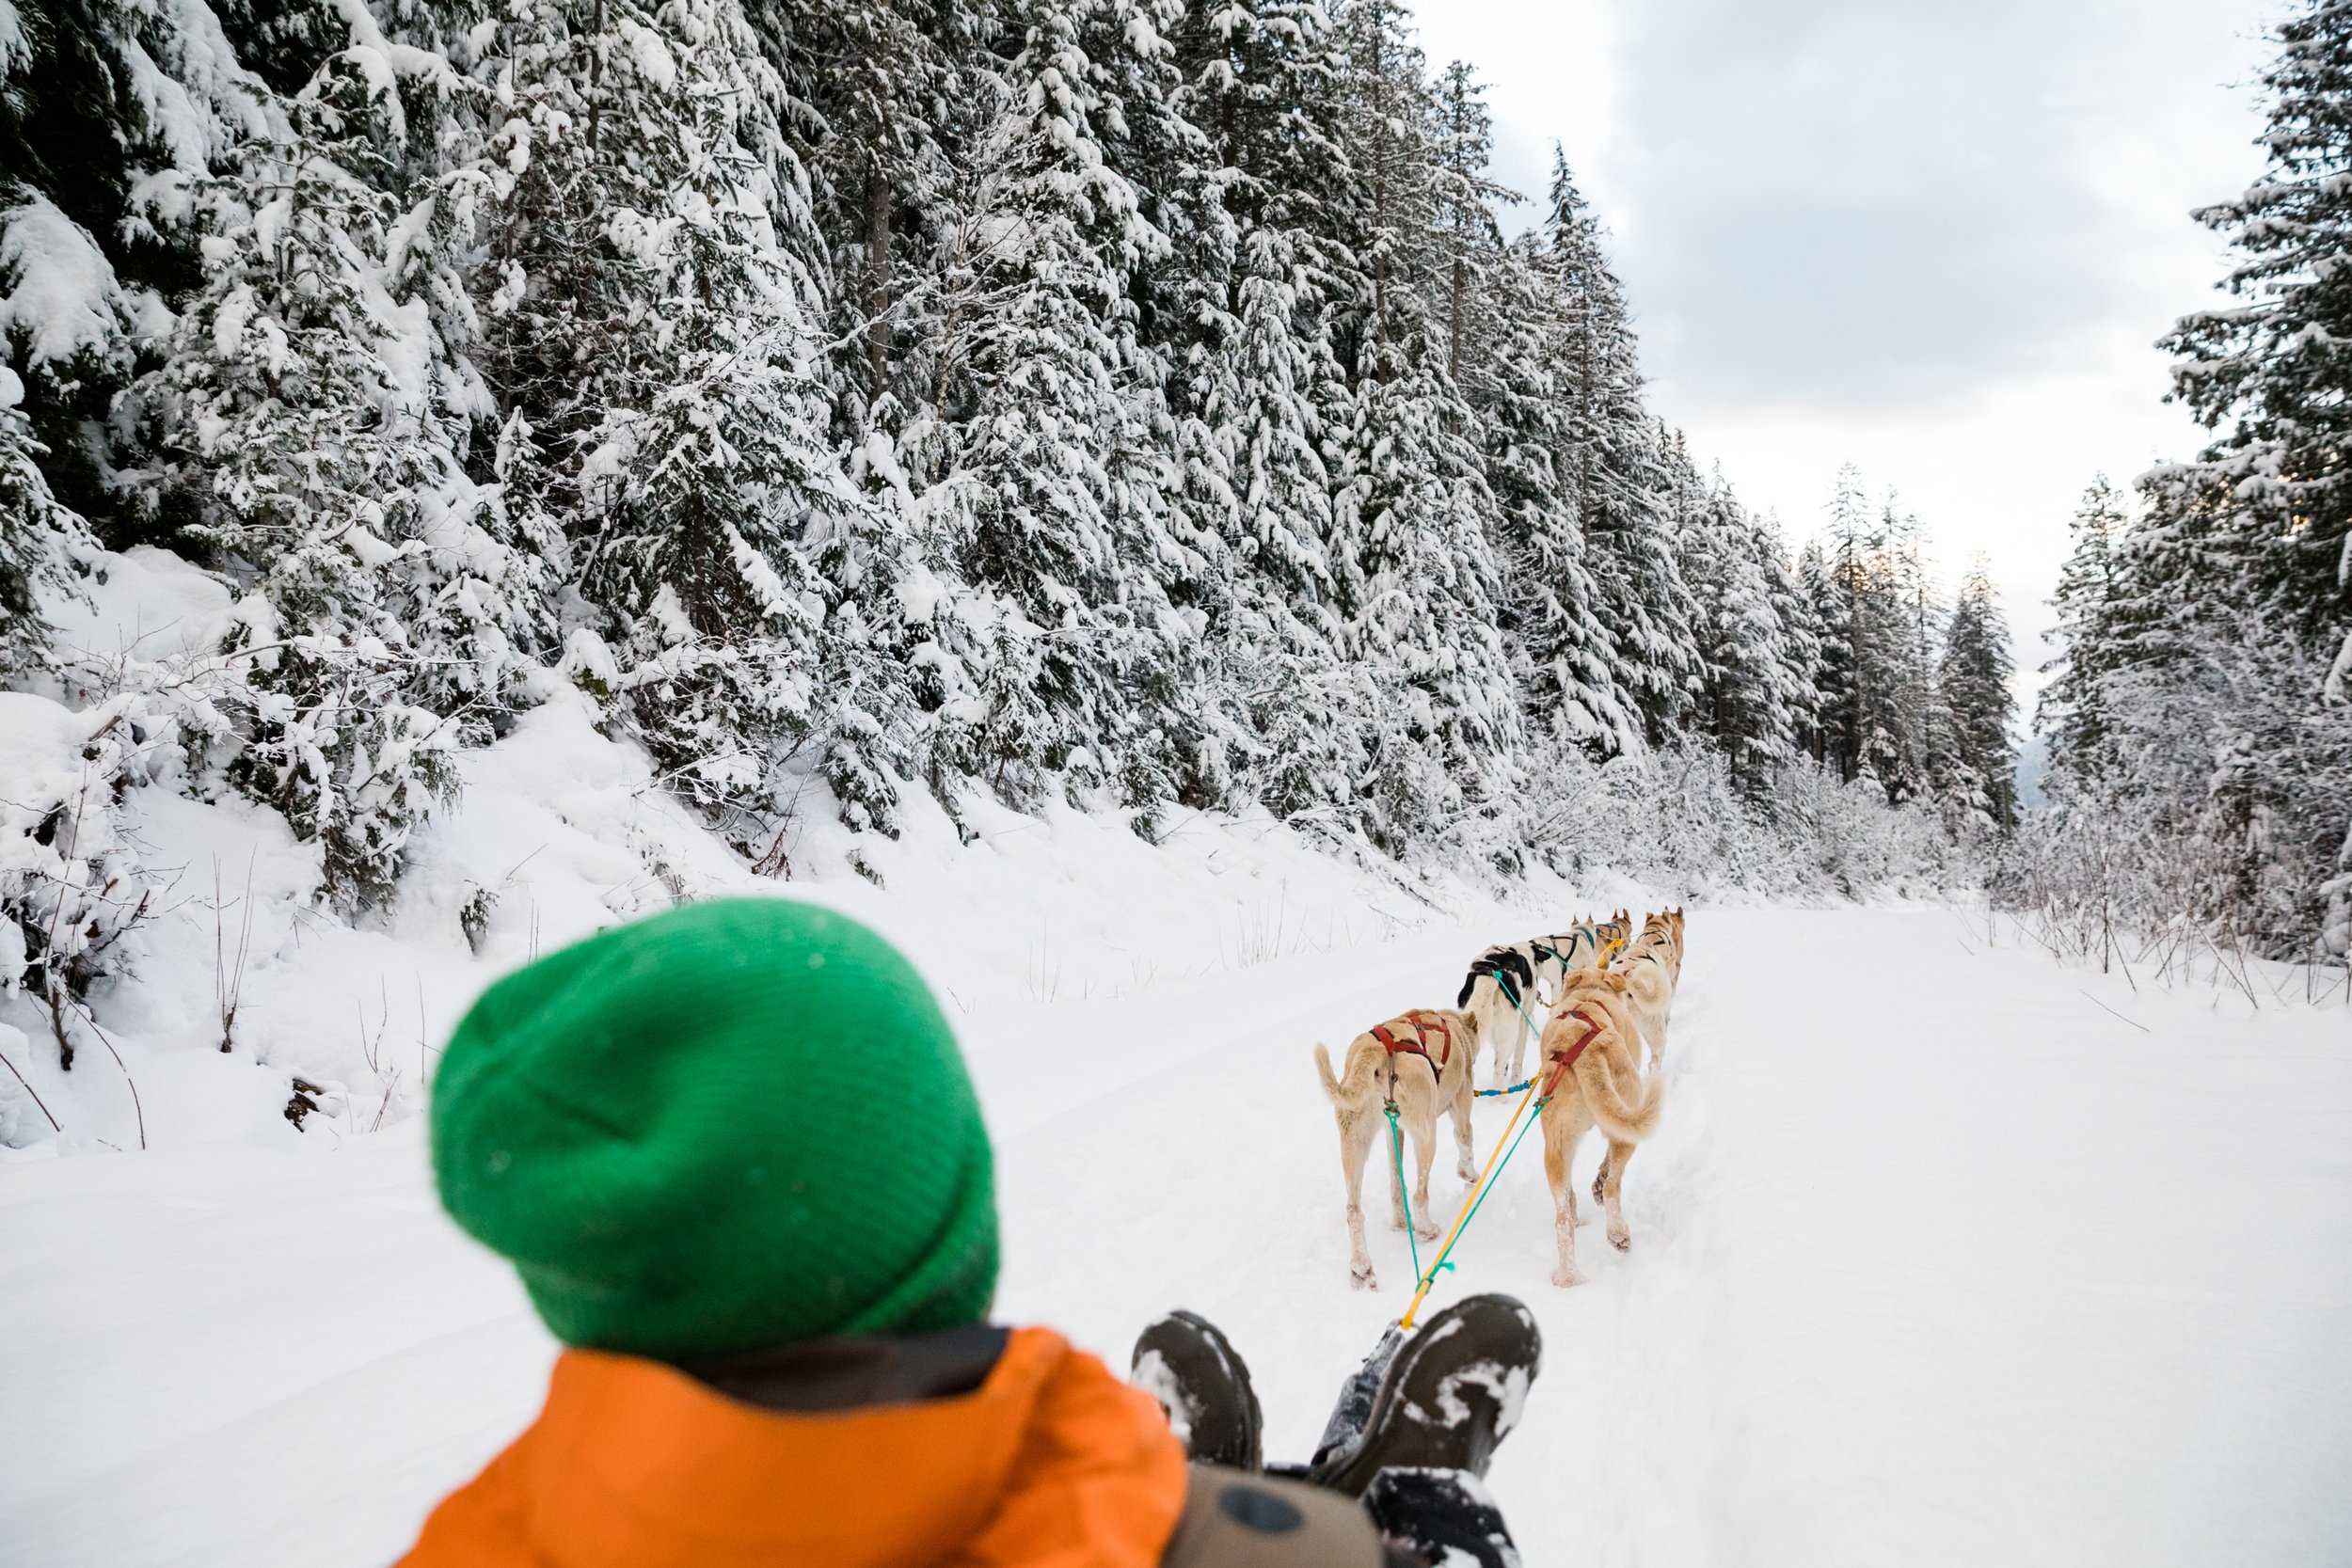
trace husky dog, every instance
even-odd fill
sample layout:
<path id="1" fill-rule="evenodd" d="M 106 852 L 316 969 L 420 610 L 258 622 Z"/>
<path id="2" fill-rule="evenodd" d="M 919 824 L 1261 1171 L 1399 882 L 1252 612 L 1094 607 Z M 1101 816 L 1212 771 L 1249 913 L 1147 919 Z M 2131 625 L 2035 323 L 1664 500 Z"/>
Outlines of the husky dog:
<path id="1" fill-rule="evenodd" d="M 1620 1250 L 1629 1249 L 1630 1238 L 1621 1209 L 1622 1174 L 1636 1145 L 1654 1132 L 1662 1109 L 1662 1077 L 1652 1076 L 1645 1087 L 1641 1071 L 1641 1044 L 1630 1015 L 1629 980 L 1621 972 L 1594 970 L 1571 974 L 1543 1036 L 1536 1070 L 1549 1083 L 1541 1113 L 1547 1180 L 1554 1198 L 1557 1261 L 1551 1279 L 1556 1286 L 1570 1287 L 1582 1281 L 1575 1260 L 1576 1199 L 1570 1172 L 1575 1149 L 1586 1131 L 1597 1125 L 1609 1143 L 1605 1181 L 1595 1194 L 1605 1206 L 1607 1237 Z"/>
<path id="2" fill-rule="evenodd" d="M 1599 967 L 1606 968 L 1625 950 L 1633 933 L 1632 918 L 1629 910 L 1621 908 L 1597 927 L 1602 945 Z"/>
<path id="3" fill-rule="evenodd" d="M 1681 908 L 1647 916 L 1641 934 L 1611 967 L 1628 976 L 1632 1016 L 1653 1064 L 1662 1063 L 1672 1002 L 1677 985 L 1684 946 L 1684 917 Z"/>
<path id="4" fill-rule="evenodd" d="M 1534 1019 L 1550 1005 L 1544 992 L 1556 994 L 1567 973 L 1597 967 L 1603 949 L 1603 925 L 1585 921 L 1560 932 L 1489 948 L 1471 962 L 1455 1005 L 1478 1017 L 1480 1040 L 1493 1046 L 1493 1087 L 1500 1088 L 1518 1081 L 1528 1035 Z"/>
<path id="5" fill-rule="evenodd" d="M 1475 1015 L 1456 1010 L 1415 1009 L 1368 1030 L 1350 1042 L 1343 1072 L 1335 1074 L 1326 1045 L 1317 1042 L 1313 1052 L 1322 1085 L 1336 1113 L 1346 1189 L 1351 1280 L 1358 1289 L 1377 1287 L 1365 1242 L 1360 1189 L 1364 1164 L 1382 1132 L 1387 1105 L 1395 1105 L 1402 1132 L 1412 1142 L 1417 1172 L 1412 1220 L 1417 1234 L 1428 1241 L 1439 1234 L 1430 1209 L 1428 1182 L 1435 1153 L 1438 1116 L 1442 1109 L 1452 1114 L 1457 1148 L 1457 1175 L 1466 1181 L 1473 1180 L 1470 1118 L 1471 1078 L 1480 1026 Z M 1406 1224 L 1403 1187 L 1391 1161 L 1383 1158 L 1391 1193 L 1393 1227 L 1403 1229 Z"/>
<path id="6" fill-rule="evenodd" d="M 1684 912 L 1680 907 L 1646 918 L 1642 934 L 1612 970 L 1627 981 L 1628 1012 L 1647 1050 L 1652 1073 L 1662 1071 L 1672 1002 L 1677 988 L 1684 948 Z M 1621 1180 L 1613 1149 L 1597 1175 L 1592 1191 L 1598 1199 L 1614 1176 Z"/>

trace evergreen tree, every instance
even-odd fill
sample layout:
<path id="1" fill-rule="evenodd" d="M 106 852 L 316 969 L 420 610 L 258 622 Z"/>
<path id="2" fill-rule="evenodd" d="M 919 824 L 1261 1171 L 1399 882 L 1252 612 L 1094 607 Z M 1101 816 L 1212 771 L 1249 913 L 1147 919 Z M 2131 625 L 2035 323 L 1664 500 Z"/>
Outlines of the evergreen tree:
<path id="1" fill-rule="evenodd" d="M 43 662 L 49 629 L 40 615 L 39 588 L 72 591 L 73 557 L 94 547 L 80 518 L 56 501 L 37 460 L 47 451 L 32 438 L 28 421 L 19 408 L 24 386 L 13 371 L 0 364 L 0 679 L 22 675 Z"/>
<path id="2" fill-rule="evenodd" d="M 2059 650 L 2042 669 L 2049 678 L 2036 703 L 2035 728 L 2050 737 L 2052 767 L 2090 776 L 2104 772 L 2112 761 L 2113 721 L 2103 684 L 2121 658 L 2122 563 L 2118 555 L 2128 522 L 2121 494 L 2100 474 L 2088 488 L 2069 525 L 2074 547 L 2060 573 L 2052 601 L 2058 616 L 2053 635 Z"/>
<path id="3" fill-rule="evenodd" d="M 1447 369 L 1448 336 L 1442 312 L 1445 135 L 1404 11 L 1391 0 L 1361 0 L 1343 12 L 1343 40 L 1352 69 L 1345 134 L 1361 183 L 1350 219 L 1354 297 L 1336 324 L 1352 388 L 1333 528 L 1352 566 L 1341 588 L 1351 615 L 1351 648 L 1395 684 L 1383 695 L 1369 782 L 1375 793 L 1375 835 L 1392 849 L 1442 827 L 1456 814 L 1498 794 L 1503 782 L 1495 765 L 1516 738 L 1518 721 L 1495 617 L 1500 574 L 1490 547 L 1495 505 L 1469 435 L 1473 418 Z"/>
<path id="4" fill-rule="evenodd" d="M 1725 752 L 1735 783 L 1753 799 L 1765 792 L 1774 772 L 1797 755 L 1803 688 L 1808 673 L 1798 663 L 1807 657 L 1802 629 L 1788 625 L 1788 587 L 1777 559 L 1777 544 L 1744 510 L 1718 476 L 1680 519 L 1676 543 L 1695 603 L 1701 687 L 1699 707 L 1706 731 Z"/>
<path id="5" fill-rule="evenodd" d="M 1932 770 L 1938 793 L 1947 807 L 2005 832 L 2014 823 L 2016 752 L 2010 734 L 2016 705 L 2010 684 L 2013 667 L 2007 625 L 1980 558 L 1963 580 L 1948 621 L 1937 675 L 1942 717 Z"/>
<path id="6" fill-rule="evenodd" d="M 2352 238 L 2352 8 L 2335 0 L 2305 0 L 2300 13 L 2279 27 L 2280 55 L 2263 79 L 2269 99 L 2268 173 L 2235 199 L 2201 210 L 2199 220 L 2228 237 L 2241 258 L 2223 282 L 2239 304 L 2185 317 L 2165 344 L 2176 355 L 2175 393 L 2208 427 L 2230 426 L 2194 465 L 2155 477 L 2159 510 L 2173 511 L 2220 495 L 2226 545 L 2220 560 L 2194 559 L 2188 565 L 2222 568 L 2220 580 L 2198 575 L 2240 606 L 2258 606 L 2283 629 L 2321 640 L 2336 657 L 2335 683 L 2352 664 L 2352 279 L 2340 261 Z"/>
<path id="7" fill-rule="evenodd" d="M 1695 475 L 1669 470 L 1670 439 L 1643 406 L 1634 337 L 1622 289 L 1605 255 L 1599 225 L 1557 150 L 1538 263 L 1565 310 L 1561 380 L 1570 423 L 1572 457 L 1567 471 L 1586 546 L 1586 564 L 1596 590 L 1594 616 L 1610 635 L 1613 667 L 1649 739 L 1657 740 L 1679 727 L 1694 690 L 1696 673 L 1690 595 L 1671 549 L 1666 504 L 1671 488 Z"/>

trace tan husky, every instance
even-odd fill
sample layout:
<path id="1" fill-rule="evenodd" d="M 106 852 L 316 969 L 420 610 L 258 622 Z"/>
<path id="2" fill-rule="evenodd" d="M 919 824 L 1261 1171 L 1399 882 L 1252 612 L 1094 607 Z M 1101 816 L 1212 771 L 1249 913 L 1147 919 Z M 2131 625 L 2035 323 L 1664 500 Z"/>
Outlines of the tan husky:
<path id="1" fill-rule="evenodd" d="M 1542 1038 L 1538 1070 L 1545 1075 L 1545 1105 L 1540 1117 L 1544 1135 L 1546 1176 L 1554 1199 L 1557 1264 L 1551 1277 L 1556 1286 L 1570 1287 L 1582 1281 L 1575 1261 L 1576 1202 L 1571 1173 L 1574 1153 L 1585 1132 L 1597 1125 L 1609 1142 L 1609 1177 L 1599 1196 L 1606 1210 L 1608 1238 L 1620 1251 L 1629 1249 L 1630 1238 L 1621 1209 L 1621 1177 L 1636 1145 L 1653 1133 L 1662 1110 L 1662 1079 L 1653 1076 L 1644 1087 L 1641 1070 L 1641 1043 L 1630 1015 L 1628 979 L 1616 971 L 1590 971 L 1570 974 Z"/>
<path id="2" fill-rule="evenodd" d="M 1681 908 L 1648 916 L 1640 936 L 1612 967 L 1628 977 L 1633 1019 L 1654 1064 L 1662 1063 L 1673 998 L 1678 980 L 1684 947 L 1684 917 Z"/>
<path id="3" fill-rule="evenodd" d="M 1394 1154 L 1386 1147 L 1387 1105 L 1396 1105 L 1400 1128 L 1412 1144 L 1417 1174 L 1411 1219 L 1418 1236 L 1428 1241 L 1439 1234 L 1430 1205 L 1429 1185 L 1439 1111 L 1451 1111 L 1457 1148 L 1457 1173 L 1466 1182 L 1475 1177 L 1470 1149 L 1471 1079 L 1479 1025 L 1473 1015 L 1458 1010 L 1415 1009 L 1368 1030 L 1350 1042 L 1343 1072 L 1335 1075 L 1326 1046 L 1318 1041 L 1313 1052 L 1323 1087 L 1336 1113 L 1346 1189 L 1351 1281 L 1357 1288 L 1377 1288 L 1365 1240 L 1360 1190 L 1365 1161 L 1377 1144 L 1391 1192 L 1393 1228 L 1406 1227 L 1406 1209 Z"/>
<path id="4" fill-rule="evenodd" d="M 1684 915 L 1680 907 L 1646 918 L 1641 936 L 1613 968 L 1628 983 L 1628 1011 L 1647 1051 L 1652 1074 L 1662 1071 L 1670 1013 L 1683 955 Z M 1605 1158 L 1592 1186 L 1597 1200 L 1612 1190 L 1612 1177 L 1622 1182 L 1613 1152 Z"/>

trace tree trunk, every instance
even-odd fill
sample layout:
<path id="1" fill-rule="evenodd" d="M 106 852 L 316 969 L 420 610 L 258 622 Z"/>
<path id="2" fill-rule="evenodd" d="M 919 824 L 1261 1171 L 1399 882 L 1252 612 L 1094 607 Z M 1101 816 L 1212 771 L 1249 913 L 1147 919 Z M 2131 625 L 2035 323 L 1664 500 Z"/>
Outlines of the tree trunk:
<path id="1" fill-rule="evenodd" d="M 878 402 L 887 391 L 892 334 L 888 317 L 891 306 L 890 261 L 891 187 L 886 174 L 878 159 L 870 167 L 867 187 L 867 246 L 870 284 L 867 349 L 871 400 Z"/>

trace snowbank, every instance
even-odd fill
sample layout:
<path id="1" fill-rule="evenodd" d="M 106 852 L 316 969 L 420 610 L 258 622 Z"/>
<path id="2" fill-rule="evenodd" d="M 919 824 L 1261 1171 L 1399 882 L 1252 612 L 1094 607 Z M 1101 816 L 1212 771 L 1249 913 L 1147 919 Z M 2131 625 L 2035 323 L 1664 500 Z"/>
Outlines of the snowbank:
<path id="1" fill-rule="evenodd" d="M 922 787 L 907 784 L 899 837 L 850 833 L 814 783 L 771 877 L 758 876 L 664 791 L 642 751 L 601 734 L 591 701 L 560 684 L 495 745 L 456 754 L 462 791 L 414 840 L 394 907 L 353 926 L 320 911 L 321 855 L 276 812 L 233 796 L 191 800 L 167 748 L 144 747 L 116 790 L 87 787 L 95 805 L 46 845 L 35 833 L 88 783 L 87 740 L 119 705 L 72 710 L 51 696 L 0 692 L 0 874 L 63 876 L 114 853 L 153 886 L 112 957 L 126 972 L 92 990 L 86 1016 L 68 1007 L 76 1062 L 64 1069 L 44 1005 L 23 991 L 0 997 L 0 1053 L 22 1078 L 0 1071 L 0 1158 L 226 1141 L 323 1150 L 395 1127 L 419 1111 L 438 1044 L 485 984 L 532 956 L 675 900 L 735 894 L 818 897 L 878 927 L 913 953 L 958 1015 L 978 1006 L 1120 999 L 1304 954 L 1346 950 L 1499 907 L 1491 888 L 1311 839 L 1270 818 L 1168 813 L 1154 846 L 1113 814 L 1090 815 L 1056 802 L 1030 816 L 973 797 L 952 819 Z M 209 650 L 241 609 L 225 586 L 165 551 L 137 550 L 107 560 L 86 602 L 53 606 L 60 644 L 88 671 Z M 1574 903 L 1564 884 L 1539 877 L 1518 895 L 1555 912 Z"/>

